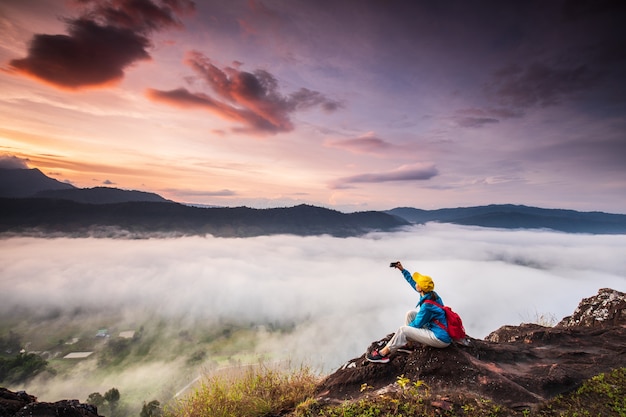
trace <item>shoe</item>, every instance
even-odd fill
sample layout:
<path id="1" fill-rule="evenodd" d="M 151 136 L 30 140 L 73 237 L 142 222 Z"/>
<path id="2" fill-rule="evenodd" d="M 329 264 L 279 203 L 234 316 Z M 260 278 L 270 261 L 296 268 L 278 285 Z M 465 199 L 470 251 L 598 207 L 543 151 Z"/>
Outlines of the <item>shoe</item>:
<path id="1" fill-rule="evenodd" d="M 410 354 L 414 352 L 414 347 L 410 342 L 406 344 L 398 349 L 397 348 L 397 352 L 400 352 Z"/>
<path id="2" fill-rule="evenodd" d="M 389 356 L 384 356 L 380 354 L 378 349 L 377 349 L 366 354 L 366 359 L 371 362 L 380 363 L 388 363 L 390 360 Z"/>

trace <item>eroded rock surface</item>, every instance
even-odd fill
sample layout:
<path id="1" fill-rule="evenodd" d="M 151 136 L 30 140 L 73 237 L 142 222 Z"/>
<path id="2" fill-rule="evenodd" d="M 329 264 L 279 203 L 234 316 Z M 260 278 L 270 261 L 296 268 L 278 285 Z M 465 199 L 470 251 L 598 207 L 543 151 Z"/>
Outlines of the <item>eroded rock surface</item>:
<path id="1" fill-rule="evenodd" d="M 626 294 L 610 289 L 601 289 L 596 296 L 583 299 L 573 315 L 565 318 L 556 327 L 546 327 L 535 324 L 523 324 L 519 326 L 503 326 L 483 340 L 468 338 L 466 344 L 456 344 L 444 349 L 438 349 L 421 346 L 409 354 L 397 353 L 388 364 L 369 363 L 363 356 L 351 360 L 326 378 L 318 388 L 319 397 L 330 399 L 347 399 L 359 397 L 364 386 L 379 390 L 394 383 L 400 375 L 415 381 L 422 380 L 432 389 L 447 393 L 463 393 L 479 395 L 512 408 L 528 407 L 575 388 L 584 380 L 603 372 L 626 366 Z M 367 350 L 382 346 L 391 338 L 391 334 L 383 339 L 373 343 Z"/>

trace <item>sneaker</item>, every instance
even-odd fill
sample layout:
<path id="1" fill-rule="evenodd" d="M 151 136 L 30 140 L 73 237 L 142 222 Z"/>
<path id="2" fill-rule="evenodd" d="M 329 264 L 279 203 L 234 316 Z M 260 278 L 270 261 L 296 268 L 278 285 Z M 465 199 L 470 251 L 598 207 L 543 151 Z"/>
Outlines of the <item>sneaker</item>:
<path id="1" fill-rule="evenodd" d="M 378 349 L 377 349 L 366 354 L 366 359 L 371 362 L 380 363 L 387 363 L 390 361 L 389 356 L 384 356 L 380 354 Z"/>
<path id="2" fill-rule="evenodd" d="M 414 352 L 414 347 L 410 342 L 406 344 L 398 349 L 397 348 L 397 352 L 400 352 L 410 354 Z"/>

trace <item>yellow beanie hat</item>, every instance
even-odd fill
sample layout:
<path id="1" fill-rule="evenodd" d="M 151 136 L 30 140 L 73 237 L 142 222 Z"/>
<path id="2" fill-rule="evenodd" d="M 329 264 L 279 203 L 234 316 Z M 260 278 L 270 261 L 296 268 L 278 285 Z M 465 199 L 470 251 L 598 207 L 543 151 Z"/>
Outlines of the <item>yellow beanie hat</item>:
<path id="1" fill-rule="evenodd" d="M 417 272 L 415 272 L 412 277 L 417 284 L 420 289 L 425 293 L 433 291 L 435 287 L 434 283 L 431 277 L 426 275 L 423 275 Z"/>

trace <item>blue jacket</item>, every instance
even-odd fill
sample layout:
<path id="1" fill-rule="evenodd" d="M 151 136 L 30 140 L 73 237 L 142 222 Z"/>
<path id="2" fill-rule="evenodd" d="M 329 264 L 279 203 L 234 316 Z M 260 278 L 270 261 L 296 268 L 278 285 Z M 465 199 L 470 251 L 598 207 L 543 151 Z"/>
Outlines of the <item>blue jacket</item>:
<path id="1" fill-rule="evenodd" d="M 409 325 L 409 326 L 417 328 L 425 328 L 433 331 L 436 337 L 443 342 L 447 343 L 451 343 L 452 341 L 447 331 L 441 328 L 434 320 L 438 320 L 444 327 L 447 327 L 447 323 L 444 310 L 434 305 L 423 302 L 429 297 L 429 293 L 428 293 L 421 297 L 416 307 L 420 307 L 415 318 Z M 410 272 L 405 269 L 401 271 L 406 281 L 417 291 L 416 282 L 414 281 Z M 440 297 L 438 295 L 434 301 L 443 306 L 444 304 Z"/>

